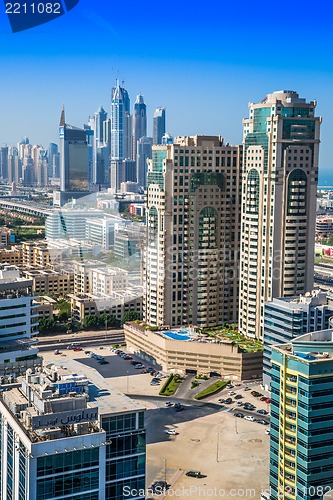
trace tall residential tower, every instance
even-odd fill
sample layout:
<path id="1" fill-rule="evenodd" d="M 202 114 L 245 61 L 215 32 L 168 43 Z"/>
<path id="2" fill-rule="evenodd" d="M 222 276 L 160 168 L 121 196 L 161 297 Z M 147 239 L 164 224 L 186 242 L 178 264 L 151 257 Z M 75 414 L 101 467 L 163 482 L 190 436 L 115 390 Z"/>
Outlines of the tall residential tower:
<path id="1" fill-rule="evenodd" d="M 302 294 L 313 289 L 314 248 L 316 205 L 316 193 L 318 178 L 318 165 L 319 135 L 321 119 L 315 116 L 316 101 L 307 102 L 295 92 L 282 90 L 269 94 L 259 104 L 249 103 L 250 117 L 244 120 L 244 152 L 242 177 L 242 229 L 240 271 L 240 308 L 239 327 L 241 332 L 247 336 L 263 338 L 264 302 L 275 297 L 292 296 Z"/>
<path id="2" fill-rule="evenodd" d="M 148 164 L 147 213 L 148 239 L 145 251 L 144 277 L 146 286 L 145 305 L 145 321 L 151 325 L 162 326 L 197 325 L 201 327 L 215 326 L 226 322 L 232 323 L 237 321 L 238 290 L 237 257 L 239 245 L 240 217 L 240 178 L 242 147 L 224 145 L 222 137 L 200 136 L 192 137 L 177 137 L 174 144 L 162 146 L 153 146 L 152 159 Z"/>

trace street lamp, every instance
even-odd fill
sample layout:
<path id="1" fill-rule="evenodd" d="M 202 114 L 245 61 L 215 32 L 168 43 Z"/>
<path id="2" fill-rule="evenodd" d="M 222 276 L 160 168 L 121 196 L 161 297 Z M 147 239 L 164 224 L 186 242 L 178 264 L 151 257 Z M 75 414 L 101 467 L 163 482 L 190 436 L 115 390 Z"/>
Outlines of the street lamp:
<path id="1" fill-rule="evenodd" d="M 219 460 L 219 432 L 217 432 L 217 444 L 216 457 L 216 461 L 218 464 Z"/>
<path id="2" fill-rule="evenodd" d="M 162 460 L 164 461 L 164 479 L 165 483 L 167 483 L 166 478 L 167 474 L 166 473 L 166 461 L 167 463 L 166 459 Z"/>

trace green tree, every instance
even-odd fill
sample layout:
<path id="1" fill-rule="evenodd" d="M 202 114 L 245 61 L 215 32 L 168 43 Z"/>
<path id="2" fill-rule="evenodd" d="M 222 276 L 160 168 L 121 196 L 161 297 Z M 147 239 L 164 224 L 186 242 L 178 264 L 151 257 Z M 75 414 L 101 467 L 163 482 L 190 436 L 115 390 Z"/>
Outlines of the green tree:
<path id="1" fill-rule="evenodd" d="M 68 321 L 69 317 L 68 313 L 67 312 L 63 310 L 64 311 L 59 312 L 58 316 L 58 320 L 62 323 Z"/>
<path id="2" fill-rule="evenodd" d="M 114 316 L 112 314 L 102 313 L 98 318 L 98 323 L 101 328 L 105 327 L 110 328 L 114 327 L 116 325 L 116 321 Z"/>
<path id="3" fill-rule="evenodd" d="M 42 318 L 39 322 L 39 329 L 42 331 L 47 331 L 51 330 L 55 328 L 56 322 L 54 318 Z"/>
<path id="4" fill-rule="evenodd" d="M 128 311 L 124 313 L 122 317 L 122 324 L 139 319 L 139 314 L 135 311 Z"/>
<path id="5" fill-rule="evenodd" d="M 83 329 L 92 329 L 97 327 L 98 325 L 98 318 L 96 315 L 90 314 L 92 315 L 86 315 L 84 318 L 82 325 Z"/>

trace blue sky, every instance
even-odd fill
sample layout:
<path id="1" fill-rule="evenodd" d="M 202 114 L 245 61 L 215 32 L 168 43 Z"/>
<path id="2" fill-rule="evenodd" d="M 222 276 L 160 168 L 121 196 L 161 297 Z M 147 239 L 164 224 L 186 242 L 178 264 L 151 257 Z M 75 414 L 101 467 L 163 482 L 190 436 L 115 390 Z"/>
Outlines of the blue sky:
<path id="1" fill-rule="evenodd" d="M 121 3 L 110 0 L 80 0 L 79 4 L 65 16 L 42 26 L 15 34 L 11 33 L 2 3 L 0 9 L 0 88 L 2 97 L 0 101 L 0 143 L 14 144 L 23 136 L 28 136 L 31 142 L 46 145 L 51 141 L 57 142 L 57 130 L 62 104 L 66 104 L 66 122 L 79 126 L 102 104 L 109 110 L 111 89 L 116 79 L 124 80 L 133 104 L 137 93 L 143 93 L 148 108 L 150 133 L 153 110 L 158 106 L 167 106 L 167 130 L 174 135 L 215 134 L 224 136 L 226 141 L 235 144 L 242 141 L 242 118 L 248 115 L 248 101 L 258 102 L 269 92 L 281 89 L 294 89 L 309 100 L 318 99 L 317 114 L 323 117 L 321 150 L 320 154 L 321 178 L 333 176 L 333 163 L 330 152 L 333 130 L 333 57 L 333 23 L 332 8 L 327 0 L 307 5 L 302 1 L 287 2 L 207 0 L 199 5 L 189 0 L 161 2 L 146 1 Z"/>

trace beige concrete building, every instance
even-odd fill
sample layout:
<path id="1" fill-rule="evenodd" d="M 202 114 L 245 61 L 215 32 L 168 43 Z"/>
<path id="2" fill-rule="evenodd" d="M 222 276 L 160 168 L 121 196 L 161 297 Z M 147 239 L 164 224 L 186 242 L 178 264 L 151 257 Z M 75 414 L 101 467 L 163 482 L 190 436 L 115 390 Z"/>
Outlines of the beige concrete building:
<path id="1" fill-rule="evenodd" d="M 82 322 L 87 315 L 94 315 L 98 316 L 103 313 L 112 314 L 120 322 L 125 312 L 132 311 L 136 311 L 141 319 L 143 311 L 143 292 L 142 287 L 132 287 L 122 291 L 114 292 L 109 295 L 88 293 L 82 294 L 70 294 L 69 296 L 71 303 L 72 317 L 77 321 Z"/>
<path id="2" fill-rule="evenodd" d="M 264 302 L 279 297 L 298 295 L 313 289 L 316 204 L 316 193 L 318 178 L 318 167 L 319 137 L 321 119 L 315 116 L 316 101 L 307 102 L 294 91 L 279 91 L 268 95 L 259 104 L 249 103 L 250 115 L 248 119 L 243 120 L 244 130 L 243 146 L 244 150 L 242 177 L 242 230 L 240 267 L 239 328 L 241 333 L 250 337 L 263 338 Z"/>
<path id="3" fill-rule="evenodd" d="M 133 322 L 124 325 L 125 339 L 128 349 L 132 352 L 153 364 L 161 366 L 164 371 L 184 374 L 189 373 L 206 374 L 217 373 L 223 376 L 229 377 L 233 380 L 246 380 L 262 378 L 262 351 L 247 353 L 242 351 L 238 346 L 234 346 L 230 341 L 220 342 L 201 337 L 195 334 L 191 328 L 186 327 L 180 330 L 161 329 L 153 332 L 137 323 Z M 172 337 L 180 338 L 184 337 L 189 340 L 176 340 Z"/>
<path id="4" fill-rule="evenodd" d="M 22 247 L 22 265 L 29 267 L 39 267 L 44 268 L 49 266 L 53 266 L 60 262 L 61 258 L 61 251 L 54 249 L 50 249 L 48 243 L 30 242 L 23 242 Z"/>
<path id="5" fill-rule="evenodd" d="M 20 266 L 22 263 L 22 247 L 18 246 L 15 246 L 9 249 L 0 249 L 0 264 L 6 264 Z"/>
<path id="6" fill-rule="evenodd" d="M 37 311 L 40 319 L 53 318 L 54 313 L 54 309 L 56 305 L 57 301 L 51 298 L 52 297 L 44 296 L 40 296 L 36 298 L 35 297 L 35 302 L 38 304 Z"/>
<path id="7" fill-rule="evenodd" d="M 29 269 L 22 269 L 21 274 L 26 278 L 32 280 L 33 285 L 32 286 L 33 292 L 40 295 L 49 294 L 47 293 L 58 296 L 63 296 L 73 292 L 74 288 L 74 273 L 66 270 L 56 270 L 48 268 L 42 269 L 33 268 Z"/>
<path id="8" fill-rule="evenodd" d="M 238 256 L 240 232 L 240 208 L 242 147 L 224 144 L 222 137 L 212 136 L 196 136 L 192 137 L 176 137 L 174 144 L 163 146 L 153 146 L 153 157 L 148 166 L 147 212 L 148 235 L 144 258 L 144 277 L 146 292 L 144 299 L 144 320 L 151 325 L 161 326 L 167 324 L 173 326 L 191 324 L 205 327 L 237 322 L 238 302 Z"/>
<path id="9" fill-rule="evenodd" d="M 73 262 L 74 270 L 74 294 L 81 294 L 89 293 L 98 294 L 109 294 L 113 292 L 125 289 L 128 285 L 128 272 L 124 269 L 108 266 L 104 263 L 100 261 L 87 261 L 83 262 Z"/>

